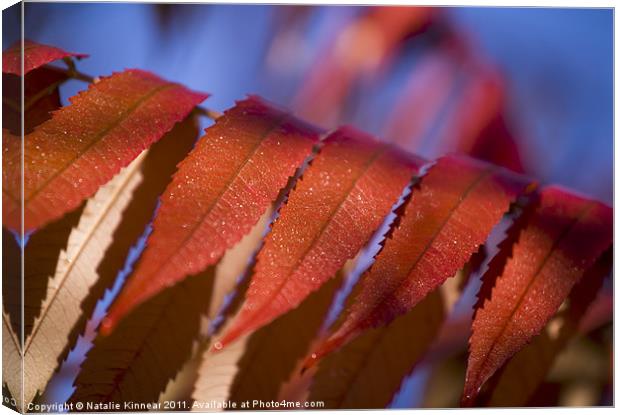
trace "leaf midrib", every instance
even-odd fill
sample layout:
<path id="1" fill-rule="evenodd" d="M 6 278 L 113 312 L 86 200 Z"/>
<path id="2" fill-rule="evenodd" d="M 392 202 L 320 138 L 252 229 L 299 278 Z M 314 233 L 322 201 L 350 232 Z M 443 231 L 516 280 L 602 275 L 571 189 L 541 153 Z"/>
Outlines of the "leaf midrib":
<path id="1" fill-rule="evenodd" d="M 121 113 L 115 121 L 99 132 L 95 134 L 90 143 L 83 148 L 61 168 L 57 170 L 49 177 L 36 189 L 26 197 L 24 197 L 24 205 L 31 201 L 41 192 L 46 189 L 51 182 L 65 172 L 79 159 L 85 155 L 88 151 L 99 143 L 103 138 L 129 118 L 130 115 L 136 111 L 139 107 L 157 94 L 167 89 L 170 89 L 176 86 L 176 84 L 167 83 L 167 84 L 157 86 L 147 93 L 142 96 L 134 103 Z M 49 121 L 54 122 L 53 119 Z"/>
<path id="2" fill-rule="evenodd" d="M 250 153 L 246 156 L 245 160 L 241 163 L 229 180 L 218 194 L 214 200 L 195 223 L 195 225 L 191 227 L 190 231 L 179 243 L 172 252 L 168 255 L 164 261 L 160 262 L 162 268 L 185 246 L 199 229 L 208 215 L 209 215 L 233 182 L 237 179 L 240 173 L 248 164 L 251 159 L 252 159 L 264 142 L 266 138 L 279 128 L 290 115 L 284 112 L 262 135 L 262 137 L 257 143 Z M 155 270 L 145 275 L 147 276 L 151 276 L 160 272 L 161 268 Z"/>
<path id="3" fill-rule="evenodd" d="M 523 291 L 517 303 L 513 308 L 508 318 L 504 320 L 501 331 L 499 333 L 493 340 L 488 352 L 480 365 L 480 369 L 476 377 L 476 384 L 479 383 L 483 370 L 488 362 L 488 358 L 497 346 L 499 340 L 504 334 L 507 329 L 508 325 L 522 304 L 535 281 L 537 281 L 542 271 L 545 267 L 549 260 L 560 244 L 570 233 L 576 224 L 594 207 L 594 203 L 588 203 L 582 208 L 577 216 L 566 225 L 541 262 L 540 266 L 536 270 L 532 277 Z"/>
<path id="4" fill-rule="evenodd" d="M 17 337 L 17 333 L 14 331 L 9 317 L 3 309 L 2 315 L 3 313 L 3 324 L 7 327 L 7 331 L 9 332 L 12 342 L 14 345 L 17 352 L 21 354 L 21 349 L 22 349 L 19 341 Z"/>
<path id="5" fill-rule="evenodd" d="M 481 182 L 495 171 L 495 167 L 491 166 L 484 170 L 466 189 L 461 195 L 456 203 L 450 210 L 441 224 L 433 234 L 425 246 L 416 259 L 408 269 L 403 279 L 394 290 L 387 292 L 377 301 L 375 306 L 361 319 L 358 322 L 358 324 L 371 316 L 387 299 L 392 294 L 398 291 L 407 283 L 410 275 L 417 266 L 420 261 L 445 227 L 456 211 L 470 195 L 471 191 L 478 186 Z M 413 198 L 409 203 L 414 203 Z M 351 328 L 347 331 L 350 332 Z"/>
<path id="6" fill-rule="evenodd" d="M 337 204 L 332 210 L 328 216 L 328 220 L 326 220 L 307 248 L 290 269 L 285 276 L 282 282 L 263 304 L 264 305 L 251 314 L 251 316 L 255 316 L 259 314 L 267 308 L 282 290 L 288 281 L 289 277 L 296 271 L 298 267 L 305 259 L 309 253 L 316 245 L 318 241 L 324 234 L 327 228 L 332 222 L 334 217 L 341 209 L 344 203 L 347 199 L 360 180 L 366 173 L 372 164 L 382 155 L 388 151 L 390 147 L 386 145 L 379 149 L 363 164 L 362 169 L 359 174 L 349 187 Z"/>

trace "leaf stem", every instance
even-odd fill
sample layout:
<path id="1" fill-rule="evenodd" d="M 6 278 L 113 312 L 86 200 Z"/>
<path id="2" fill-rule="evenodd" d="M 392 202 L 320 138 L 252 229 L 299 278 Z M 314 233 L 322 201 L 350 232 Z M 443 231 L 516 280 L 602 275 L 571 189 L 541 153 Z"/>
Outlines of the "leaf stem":
<path id="1" fill-rule="evenodd" d="M 194 110 L 196 114 L 205 116 L 213 120 L 220 118 L 223 114 L 219 112 L 206 108 L 199 106 L 197 106 Z"/>
<path id="2" fill-rule="evenodd" d="M 67 70 L 65 72 L 69 78 L 80 80 L 89 83 L 93 83 L 97 81 L 97 79 L 89 75 L 83 73 L 78 70 L 73 59 L 69 57 L 63 58 L 63 60 L 67 66 Z"/>

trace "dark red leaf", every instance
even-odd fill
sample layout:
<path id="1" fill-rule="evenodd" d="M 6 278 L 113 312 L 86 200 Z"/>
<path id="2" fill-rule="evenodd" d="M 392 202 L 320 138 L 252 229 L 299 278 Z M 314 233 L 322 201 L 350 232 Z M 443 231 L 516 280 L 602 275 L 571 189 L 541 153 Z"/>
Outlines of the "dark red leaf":
<path id="1" fill-rule="evenodd" d="M 546 378 L 558 356 L 565 348 L 579 333 L 579 329 L 591 310 L 597 306 L 597 295 L 605 277 L 609 277 L 612 266 L 613 256 L 613 249 L 609 249 L 599 259 L 595 265 L 589 269 L 573 288 L 567 301 L 567 306 L 557 313 L 547 324 L 544 330 L 525 347 L 521 350 L 487 382 L 484 389 L 490 386 L 488 393 L 482 393 L 475 405 L 511 407 L 525 406 Z M 614 313 L 609 309 L 608 318 Z"/>
<path id="2" fill-rule="evenodd" d="M 503 114 L 504 98 L 503 78 L 491 67 L 479 65 L 474 67 L 474 71 L 470 70 L 465 85 L 444 122 L 443 130 L 437 140 L 444 151 L 454 151 L 467 154 L 508 168 L 514 171 L 522 172 L 523 168 L 517 144 L 507 128 Z"/>
<path id="3" fill-rule="evenodd" d="M 566 298 L 573 286 L 612 242 L 612 209 L 604 204 L 577 196 L 556 187 L 548 187 L 542 192 L 540 205 L 522 233 L 510 259 L 497 281 L 490 298 L 476 314 L 470 340 L 470 353 L 463 401 L 466 405 L 475 398 L 481 386 L 500 366 L 538 334 Z"/>
<path id="4" fill-rule="evenodd" d="M 24 78 L 24 95 L 23 99 L 24 109 L 24 132 L 27 134 L 33 131 L 36 126 L 49 119 L 54 111 L 61 107 L 61 101 L 58 86 L 69 77 L 64 73 L 45 66 L 29 72 Z M 11 74 L 3 74 L 3 128 L 7 129 L 13 134 L 18 136 L 21 132 L 21 116 L 22 112 L 21 89 L 21 77 Z"/>

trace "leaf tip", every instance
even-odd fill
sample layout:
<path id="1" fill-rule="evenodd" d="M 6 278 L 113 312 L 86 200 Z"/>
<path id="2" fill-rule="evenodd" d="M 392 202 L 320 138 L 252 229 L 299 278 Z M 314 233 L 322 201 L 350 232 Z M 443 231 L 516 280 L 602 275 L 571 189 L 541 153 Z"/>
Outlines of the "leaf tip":
<path id="1" fill-rule="evenodd" d="M 131 294 L 122 291 L 118 297 L 113 301 L 111 306 L 108 310 L 107 314 L 103 319 L 99 327 L 99 333 L 103 336 L 108 336 L 114 331 L 120 321 L 134 309 L 137 305 L 142 303 L 144 300 L 138 296 L 134 297 L 135 303 L 128 299 L 131 298 Z"/>
<path id="2" fill-rule="evenodd" d="M 475 399 L 475 395 L 470 393 L 463 393 L 463 394 L 461 398 L 460 406 L 465 408 L 469 408 L 474 406 Z"/>
<path id="3" fill-rule="evenodd" d="M 300 370 L 300 375 L 304 375 L 307 371 L 316 365 L 319 359 L 319 357 L 316 353 L 312 353 L 306 357 L 304 361 Z"/>
<path id="4" fill-rule="evenodd" d="M 468 373 L 466 376 L 465 383 L 461 397 L 460 402 L 461 407 L 470 408 L 476 406 L 478 398 L 484 382 L 480 382 L 480 378 L 472 375 Z"/>
<path id="5" fill-rule="evenodd" d="M 331 336 L 319 342 L 317 346 L 308 354 L 303 363 L 301 371 L 301 374 L 315 366 L 321 359 L 335 351 L 345 344 L 348 338 L 336 332 Z"/>
<path id="6" fill-rule="evenodd" d="M 234 342 L 242 335 L 246 332 L 245 331 L 234 328 L 225 332 L 220 339 L 214 341 L 211 347 L 211 352 L 216 353 L 223 350 L 225 347 Z"/>
<path id="7" fill-rule="evenodd" d="M 106 316 L 102 321 L 99 328 L 99 333 L 103 336 L 109 336 L 113 331 L 116 326 L 116 320 L 110 317 L 110 316 Z"/>

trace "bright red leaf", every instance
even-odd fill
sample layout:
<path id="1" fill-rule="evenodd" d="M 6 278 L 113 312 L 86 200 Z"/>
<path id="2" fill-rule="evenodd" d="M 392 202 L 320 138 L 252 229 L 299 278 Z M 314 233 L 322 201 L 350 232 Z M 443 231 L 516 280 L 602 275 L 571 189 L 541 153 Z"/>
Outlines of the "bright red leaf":
<path id="1" fill-rule="evenodd" d="M 32 70 L 51 62 L 68 57 L 76 57 L 81 58 L 89 56 L 84 54 L 68 52 L 55 47 L 36 43 L 28 40 L 24 40 L 23 50 L 24 66 L 24 75 Z M 3 52 L 2 60 L 3 62 L 3 73 L 9 73 L 17 75 L 22 75 L 22 70 L 21 66 L 22 46 L 21 41 L 19 41 Z"/>
<path id="2" fill-rule="evenodd" d="M 78 207 L 82 201 L 93 194 L 136 157 L 186 116 L 199 103 L 205 99 L 207 95 L 191 91 L 178 84 L 168 82 L 150 73 L 139 70 L 128 70 L 103 79 L 71 99 L 71 104 L 55 112 L 51 119 L 38 126 L 34 131 L 24 137 L 24 227 L 26 231 L 35 229 Z M 3 224 L 16 231 L 19 227 L 21 211 L 20 201 L 20 139 L 3 130 L 3 154 L 7 159 L 3 171 Z"/>
<path id="3" fill-rule="evenodd" d="M 507 263 L 502 275 L 498 278 L 490 298 L 476 314 L 470 340 L 470 353 L 463 399 L 465 404 L 474 400 L 483 383 L 507 360 L 538 334 L 566 298 L 575 284 L 612 242 L 613 232 L 613 210 L 604 204 L 577 196 L 556 187 L 548 187 L 542 192 L 539 206 L 513 249 L 512 257 Z"/>
<path id="4" fill-rule="evenodd" d="M 336 131 L 325 140 L 326 144 L 296 185 L 257 258 L 256 270 L 247 293 L 245 303 L 236 320 L 222 338 L 221 345 L 227 344 L 242 335 L 266 324 L 282 314 L 294 308 L 312 292 L 316 290 L 330 278 L 369 241 L 373 233 L 381 224 L 423 161 L 417 158 L 400 153 L 392 147 L 375 141 L 370 137 L 354 129 L 346 127 Z"/>
<path id="5" fill-rule="evenodd" d="M 153 224 L 153 231 L 147 242 L 147 246 L 134 273 L 113 305 L 102 327 L 102 333 L 109 333 L 121 318 L 136 306 L 165 288 L 174 284 L 188 275 L 196 273 L 217 262 L 224 252 L 248 233 L 311 151 L 318 138 L 317 131 L 286 113 L 272 107 L 257 97 L 250 97 L 224 113 L 198 142 L 195 148 L 181 164 L 161 199 L 161 206 Z"/>
<path id="6" fill-rule="evenodd" d="M 414 188 L 409 202 L 372 266 L 361 278 L 357 293 L 349 307 L 340 326 L 315 352 L 307 364 L 337 348 L 367 329 L 384 325 L 411 309 L 429 293 L 462 268 L 485 240 L 511 204 L 526 188 L 528 183 L 525 179 L 502 168 L 464 157 L 450 156 L 440 159 L 422 179 L 420 186 Z"/>

